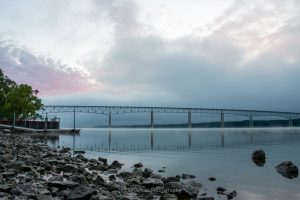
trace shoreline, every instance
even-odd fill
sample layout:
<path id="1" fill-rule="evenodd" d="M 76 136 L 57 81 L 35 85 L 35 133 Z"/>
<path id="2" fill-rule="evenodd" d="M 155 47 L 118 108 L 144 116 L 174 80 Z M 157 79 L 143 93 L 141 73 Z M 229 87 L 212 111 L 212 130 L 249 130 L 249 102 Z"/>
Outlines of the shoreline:
<path id="1" fill-rule="evenodd" d="M 159 174 L 154 173 L 153 170 L 143 166 L 143 163 L 136 163 L 133 167 L 133 171 L 122 171 L 121 169 L 123 164 L 116 160 L 111 163 L 107 163 L 107 159 L 100 157 L 97 159 L 89 159 L 83 156 L 82 151 L 73 156 L 70 148 L 56 149 L 51 148 L 41 139 L 35 139 L 28 135 L 8 133 L 4 133 L 0 131 L 0 191 L 0 198 L 9 199 L 35 199 L 39 200 L 46 199 L 90 199 L 94 200 L 101 199 L 159 199 L 163 200 L 190 199 L 211 200 L 215 199 L 205 193 L 205 187 L 200 183 L 193 180 L 194 176 L 189 174 L 183 174 L 171 177 L 164 177 Z M 228 191 L 221 187 L 217 187 L 215 193 L 223 199 L 234 199 L 237 195 L 236 191 Z M 212 181 L 216 180 L 211 176 Z"/>

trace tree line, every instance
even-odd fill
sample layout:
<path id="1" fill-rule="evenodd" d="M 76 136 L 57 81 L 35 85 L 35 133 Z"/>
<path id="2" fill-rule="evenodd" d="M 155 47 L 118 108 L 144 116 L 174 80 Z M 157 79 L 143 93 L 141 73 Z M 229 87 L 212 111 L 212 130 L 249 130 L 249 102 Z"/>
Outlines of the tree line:
<path id="1" fill-rule="evenodd" d="M 38 90 L 33 90 L 31 86 L 26 84 L 18 84 L 5 75 L 0 68 L 0 119 L 8 119 L 8 120 L 12 119 L 15 115 L 16 119 L 36 119 L 42 117 L 37 113 L 43 106 L 42 101 L 37 96 L 39 92 Z"/>

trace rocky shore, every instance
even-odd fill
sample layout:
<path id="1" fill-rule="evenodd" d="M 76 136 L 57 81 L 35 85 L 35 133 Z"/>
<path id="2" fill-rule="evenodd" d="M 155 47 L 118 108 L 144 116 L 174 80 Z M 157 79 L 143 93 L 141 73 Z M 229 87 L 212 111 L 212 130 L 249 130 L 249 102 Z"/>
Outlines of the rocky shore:
<path id="1" fill-rule="evenodd" d="M 80 200 L 101 200 L 110 199 L 123 200 L 156 199 L 165 200 L 188 199 L 211 200 L 215 198 L 207 196 L 204 186 L 200 183 L 192 180 L 196 177 L 188 174 L 184 174 L 172 177 L 163 177 L 159 174 L 154 173 L 153 170 L 144 167 L 142 163 L 136 163 L 131 172 L 120 171 L 122 164 L 117 161 L 108 163 L 106 158 L 90 159 L 86 158 L 79 152 L 74 156 L 68 147 L 59 150 L 50 148 L 41 140 L 22 135 L 11 133 L 4 133 L 0 131 L 0 199 L 24 199 L 46 200 L 57 199 Z M 225 188 L 219 187 L 216 190 L 216 195 L 221 199 L 233 199 L 238 194 L 234 191 L 227 192 Z M 215 178 L 211 177 L 210 180 L 215 182 Z"/>

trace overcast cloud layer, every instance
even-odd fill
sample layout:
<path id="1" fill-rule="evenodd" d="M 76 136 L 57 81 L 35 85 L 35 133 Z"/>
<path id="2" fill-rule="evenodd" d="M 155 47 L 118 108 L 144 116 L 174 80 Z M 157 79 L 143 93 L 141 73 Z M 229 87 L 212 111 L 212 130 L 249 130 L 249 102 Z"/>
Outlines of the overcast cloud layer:
<path id="1" fill-rule="evenodd" d="M 157 105 L 231 108 L 300 111 L 300 78 L 300 3 L 296 0 L 270 0 L 236 1 L 210 0 L 198 1 L 194 0 L 152 1 L 141 0 L 137 1 L 111 0 L 63 1 L 56 0 L 42 1 L 35 0 L 21 1 L 10 1 L 0 0 L 0 7 L 5 9 L 0 14 L 0 66 L 6 74 L 19 83 L 28 83 L 39 89 L 45 103 L 99 105 L 103 104 L 144 105 Z"/>

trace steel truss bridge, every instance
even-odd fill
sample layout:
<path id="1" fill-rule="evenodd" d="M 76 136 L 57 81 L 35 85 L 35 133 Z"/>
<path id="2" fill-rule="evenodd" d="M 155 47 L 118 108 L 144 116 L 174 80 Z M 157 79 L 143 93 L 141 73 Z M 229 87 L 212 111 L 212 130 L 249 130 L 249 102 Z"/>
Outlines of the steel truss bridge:
<path id="1" fill-rule="evenodd" d="M 47 113 L 57 113 L 70 112 L 74 113 L 74 130 L 75 128 L 75 112 L 86 113 L 90 113 L 108 115 L 108 127 L 111 128 L 112 124 L 112 120 L 111 116 L 114 115 L 128 113 L 150 113 L 151 119 L 150 123 L 150 127 L 153 128 L 154 126 L 154 113 L 187 113 L 187 123 L 189 128 L 193 127 L 192 126 L 192 113 L 220 114 L 220 127 L 224 127 L 224 114 L 243 116 L 249 118 L 249 126 L 253 128 L 253 118 L 263 116 L 269 116 L 285 118 L 289 121 L 289 126 L 292 126 L 293 119 L 300 118 L 300 113 L 290 112 L 265 111 L 257 110 L 250 110 L 228 109 L 202 108 L 194 108 L 172 107 L 148 107 L 126 106 L 74 106 L 52 105 L 45 105 L 40 112 L 46 114 L 46 121 L 47 119 Z"/>

